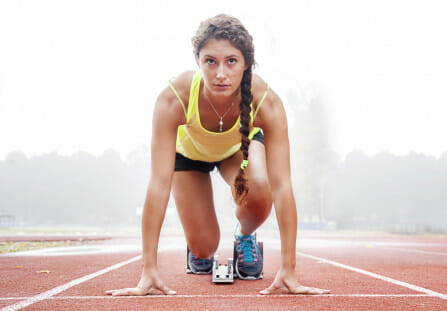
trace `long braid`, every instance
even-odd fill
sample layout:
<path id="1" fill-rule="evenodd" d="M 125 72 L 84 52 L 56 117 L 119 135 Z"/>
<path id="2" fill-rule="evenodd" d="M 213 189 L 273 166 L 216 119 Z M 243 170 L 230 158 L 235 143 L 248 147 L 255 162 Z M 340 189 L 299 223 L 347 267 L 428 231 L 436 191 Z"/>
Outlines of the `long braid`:
<path id="1" fill-rule="evenodd" d="M 240 86 L 242 99 L 240 105 L 240 121 L 241 145 L 240 149 L 242 152 L 244 160 L 235 179 L 233 196 L 238 205 L 244 205 L 249 190 L 247 179 L 244 173 L 244 169 L 247 164 L 250 141 L 249 137 L 250 127 L 250 120 L 251 104 L 253 97 L 251 90 L 252 74 L 252 68 L 255 64 L 253 38 L 239 20 L 229 15 L 220 14 L 202 22 L 192 40 L 194 54 L 198 60 L 201 48 L 207 44 L 212 39 L 223 40 L 227 40 L 243 53 L 245 64 L 249 67 L 244 71 Z"/>
<path id="2" fill-rule="evenodd" d="M 240 149 L 243 155 L 243 160 L 248 160 L 250 140 L 248 136 L 250 131 L 250 120 L 251 104 L 253 97 L 251 90 L 252 72 L 252 68 L 251 66 L 244 71 L 243 77 L 241 83 L 241 95 L 242 99 L 240 103 L 240 122 L 241 126 L 239 130 L 241 134 L 241 145 Z M 238 205 L 243 205 L 247 196 L 249 190 L 247 180 L 245 176 L 244 169 L 240 168 L 238 174 L 235 179 L 234 184 L 234 188 L 235 190 L 233 194 L 235 200 Z"/>

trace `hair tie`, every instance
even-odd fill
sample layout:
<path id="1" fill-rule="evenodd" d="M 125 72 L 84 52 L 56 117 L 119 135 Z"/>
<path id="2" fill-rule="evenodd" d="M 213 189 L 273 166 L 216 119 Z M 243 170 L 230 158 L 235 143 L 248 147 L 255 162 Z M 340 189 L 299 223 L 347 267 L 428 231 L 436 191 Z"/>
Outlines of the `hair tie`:
<path id="1" fill-rule="evenodd" d="M 241 170 L 244 170 L 248 165 L 248 160 L 243 160 L 241 164 Z"/>

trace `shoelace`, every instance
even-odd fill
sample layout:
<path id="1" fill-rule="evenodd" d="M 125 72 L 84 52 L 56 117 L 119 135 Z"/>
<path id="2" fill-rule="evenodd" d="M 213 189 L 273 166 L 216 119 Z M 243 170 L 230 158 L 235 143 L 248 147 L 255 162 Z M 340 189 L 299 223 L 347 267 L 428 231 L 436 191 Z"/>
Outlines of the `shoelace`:
<path id="1" fill-rule="evenodd" d="M 250 263 L 254 261 L 256 262 L 258 261 L 256 252 L 256 248 L 253 236 L 249 235 L 251 236 L 243 236 L 239 237 L 239 241 L 240 241 L 239 245 L 237 246 L 237 250 L 239 253 L 242 249 L 242 259 L 240 259 L 240 262 L 243 262 Z"/>

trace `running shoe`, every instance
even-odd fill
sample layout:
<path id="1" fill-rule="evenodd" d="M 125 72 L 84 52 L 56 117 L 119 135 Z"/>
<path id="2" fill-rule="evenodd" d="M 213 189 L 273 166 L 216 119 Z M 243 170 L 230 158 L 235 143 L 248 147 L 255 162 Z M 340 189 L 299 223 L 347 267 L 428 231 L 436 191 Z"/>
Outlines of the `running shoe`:
<path id="1" fill-rule="evenodd" d="M 248 235 L 238 235 L 238 228 L 237 226 L 235 235 L 236 253 L 236 260 L 235 269 L 237 274 L 239 278 L 244 279 L 257 279 L 262 278 L 263 266 L 263 261 L 262 256 L 257 246 L 256 241 L 256 234 Z"/>
<path id="2" fill-rule="evenodd" d="M 190 252 L 188 248 L 188 266 L 191 272 L 195 274 L 210 274 L 212 273 L 213 257 L 209 259 L 204 259 L 198 258 L 191 252 Z"/>

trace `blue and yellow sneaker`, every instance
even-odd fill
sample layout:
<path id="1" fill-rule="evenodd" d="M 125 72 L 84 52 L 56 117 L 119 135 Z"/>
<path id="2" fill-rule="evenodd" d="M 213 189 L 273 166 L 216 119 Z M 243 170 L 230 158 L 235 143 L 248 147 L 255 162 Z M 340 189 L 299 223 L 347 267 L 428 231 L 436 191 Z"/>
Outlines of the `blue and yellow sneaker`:
<path id="1" fill-rule="evenodd" d="M 210 274 L 212 273 L 213 257 L 209 259 L 205 259 L 197 258 L 188 248 L 187 251 L 187 273 L 200 274 Z"/>
<path id="2" fill-rule="evenodd" d="M 241 279 L 250 280 L 254 280 L 262 278 L 263 274 L 263 260 L 261 252 L 257 245 L 256 240 L 256 233 L 249 235 L 239 235 L 237 226 L 235 234 L 235 269 L 237 276 Z"/>

